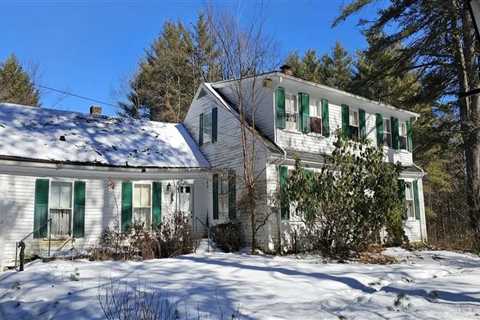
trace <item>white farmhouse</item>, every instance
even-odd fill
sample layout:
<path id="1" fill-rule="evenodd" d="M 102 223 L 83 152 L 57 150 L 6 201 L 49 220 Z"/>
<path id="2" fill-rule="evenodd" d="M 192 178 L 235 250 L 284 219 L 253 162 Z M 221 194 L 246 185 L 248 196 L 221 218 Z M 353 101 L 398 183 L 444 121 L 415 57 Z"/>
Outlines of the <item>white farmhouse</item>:
<path id="1" fill-rule="evenodd" d="M 245 240 L 250 238 L 249 218 L 239 205 L 243 191 L 243 164 L 237 96 L 238 80 L 203 84 L 199 87 L 183 124 L 174 124 L 107 117 L 97 114 L 94 107 L 90 115 L 0 103 L 0 225 L 1 265 L 10 264 L 15 258 L 15 246 L 18 241 L 27 238 L 27 253 L 44 254 L 49 239 L 53 250 L 88 247 L 96 242 L 106 227 L 119 227 L 124 230 L 135 221 L 142 221 L 149 225 L 157 223 L 165 216 L 177 210 L 183 211 L 191 217 L 192 228 L 199 237 L 205 234 L 206 226 L 234 220 L 242 223 Z M 287 210 L 277 207 L 274 197 L 297 156 L 308 167 L 314 169 L 323 166 L 323 156 L 333 151 L 334 131 L 339 130 L 353 139 L 365 137 L 383 148 L 386 162 L 400 162 L 404 169 L 400 177 L 404 181 L 407 210 L 406 233 L 411 241 L 427 241 L 422 181 L 424 172 L 413 163 L 412 123 L 418 118 L 418 114 L 373 101 L 336 89 L 295 78 L 285 68 L 280 72 L 272 72 L 241 80 L 246 96 L 255 95 L 255 106 L 244 105 L 250 125 L 248 132 L 255 141 L 255 165 L 259 194 L 256 207 L 261 219 L 267 217 L 258 234 L 259 246 L 272 251 L 280 241 L 288 241 L 288 230 L 299 223 Z"/>

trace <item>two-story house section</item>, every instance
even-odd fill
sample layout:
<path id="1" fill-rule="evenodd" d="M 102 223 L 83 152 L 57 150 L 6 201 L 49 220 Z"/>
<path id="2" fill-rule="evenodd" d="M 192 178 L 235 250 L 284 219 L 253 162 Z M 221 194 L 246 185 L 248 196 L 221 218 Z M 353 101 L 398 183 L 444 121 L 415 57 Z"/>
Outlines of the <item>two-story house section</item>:
<path id="1" fill-rule="evenodd" d="M 261 230 L 259 240 L 263 245 L 272 249 L 279 240 L 288 241 L 285 236 L 291 228 L 299 224 L 287 210 L 278 208 L 273 198 L 280 187 L 279 181 L 285 178 L 293 167 L 295 157 L 300 158 L 306 167 L 319 168 L 323 165 L 323 156 L 332 152 L 336 130 L 354 139 L 366 138 L 384 149 L 385 161 L 396 163 L 400 162 L 404 169 L 400 177 L 405 189 L 407 212 L 405 231 L 411 241 L 426 241 L 426 229 L 422 183 L 423 171 L 413 163 L 413 139 L 412 124 L 418 118 L 418 114 L 374 101 L 333 88 L 297 78 L 291 75 L 289 68 L 285 66 L 281 72 L 272 72 L 242 80 L 242 87 L 247 98 L 243 107 L 251 124 L 250 131 L 256 138 L 257 144 L 256 169 L 264 197 L 258 197 L 259 212 L 269 216 L 268 222 Z M 184 122 L 191 134 L 198 142 L 202 151 L 213 167 L 226 170 L 225 177 L 214 178 L 219 180 L 222 185 L 222 179 L 228 179 L 228 173 L 236 175 L 236 200 L 241 196 L 243 167 L 242 163 L 239 116 L 237 102 L 238 80 L 204 84 L 199 88 Z M 235 216 L 227 214 L 228 209 L 223 209 L 224 214 L 213 212 L 211 222 L 216 223 L 233 218 L 240 219 L 248 236 L 249 218 L 239 209 Z M 215 205 L 228 190 L 218 190 L 213 196 L 213 207 L 226 206 L 222 203 Z"/>

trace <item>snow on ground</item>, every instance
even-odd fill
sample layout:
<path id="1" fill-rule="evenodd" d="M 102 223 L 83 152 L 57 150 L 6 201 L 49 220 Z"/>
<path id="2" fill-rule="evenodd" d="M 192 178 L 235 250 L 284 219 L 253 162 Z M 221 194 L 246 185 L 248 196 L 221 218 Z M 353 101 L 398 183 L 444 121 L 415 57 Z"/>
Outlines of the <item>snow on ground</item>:
<path id="1" fill-rule="evenodd" d="M 397 256 L 399 264 L 387 265 L 343 264 L 323 263 L 321 258 L 310 258 L 254 256 L 244 254 L 202 253 L 182 256 L 171 259 L 153 260 L 142 262 L 117 262 L 55 261 L 48 263 L 37 261 L 27 265 L 24 272 L 9 271 L 0 274 L 0 319 L 104 319 L 98 301 L 99 288 L 114 278 L 124 282 L 145 283 L 150 288 L 157 288 L 173 301 L 178 301 L 180 314 L 209 314 L 208 319 L 220 319 L 219 313 L 228 315 L 238 309 L 241 319 L 323 319 L 480 319 L 480 258 L 472 255 L 441 251 L 429 251 L 409 252 L 397 248 L 387 249 L 386 254 Z"/>

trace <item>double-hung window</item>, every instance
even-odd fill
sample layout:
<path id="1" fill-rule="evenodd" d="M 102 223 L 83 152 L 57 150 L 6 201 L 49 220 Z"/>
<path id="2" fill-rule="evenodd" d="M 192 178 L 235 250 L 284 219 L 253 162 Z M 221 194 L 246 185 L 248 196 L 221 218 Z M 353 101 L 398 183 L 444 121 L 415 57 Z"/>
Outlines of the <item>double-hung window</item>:
<path id="1" fill-rule="evenodd" d="M 407 126 L 405 121 L 401 121 L 399 127 L 399 143 L 400 149 L 407 150 L 407 130 Z"/>
<path id="2" fill-rule="evenodd" d="M 410 182 L 405 182 L 405 195 L 407 211 L 407 217 L 410 221 L 415 219 L 415 214 L 414 199 L 412 183 Z"/>
<path id="3" fill-rule="evenodd" d="M 391 148 L 392 146 L 392 133 L 391 122 L 390 118 L 384 118 L 383 121 L 383 137 L 384 145 L 387 146 Z"/>
<path id="4" fill-rule="evenodd" d="M 51 186 L 49 206 L 49 210 L 51 222 L 50 227 L 50 232 L 53 237 L 65 237 L 71 234 L 72 201 L 72 182 L 52 181 Z"/>
<path id="5" fill-rule="evenodd" d="M 299 121 L 298 112 L 298 105 L 297 96 L 292 94 L 286 94 L 285 97 L 285 108 L 286 120 L 286 124 L 285 128 L 288 130 L 298 130 L 299 126 L 298 121 Z"/>
<path id="6" fill-rule="evenodd" d="M 145 227 L 149 228 L 151 224 L 151 211 L 152 207 L 151 194 L 151 184 L 143 183 L 134 184 L 133 201 L 133 221 L 136 223 L 142 223 Z"/>
<path id="7" fill-rule="evenodd" d="M 206 143 L 211 142 L 212 132 L 212 112 L 210 111 L 208 112 L 203 114 L 203 143 Z"/>
<path id="8" fill-rule="evenodd" d="M 323 134 L 322 112 L 322 105 L 320 100 L 312 100 L 313 104 L 310 105 L 310 131 L 313 133 L 319 134 Z"/>
<path id="9" fill-rule="evenodd" d="M 222 174 L 224 175 L 220 176 L 219 183 L 220 183 L 219 190 L 219 211 L 222 215 L 226 217 L 228 213 L 228 204 L 229 206 L 228 199 L 229 192 L 228 185 L 228 175 L 226 174 Z"/>
<path id="10" fill-rule="evenodd" d="M 349 110 L 349 135 L 350 139 L 354 140 L 358 140 L 359 138 L 359 115 L 358 110 Z"/>

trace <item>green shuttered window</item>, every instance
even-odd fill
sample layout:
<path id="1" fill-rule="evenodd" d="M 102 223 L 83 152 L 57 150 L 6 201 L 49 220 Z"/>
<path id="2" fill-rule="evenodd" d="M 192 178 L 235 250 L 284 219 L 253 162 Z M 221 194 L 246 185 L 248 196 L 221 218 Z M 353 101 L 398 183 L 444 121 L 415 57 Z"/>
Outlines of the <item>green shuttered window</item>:
<path id="1" fill-rule="evenodd" d="M 33 238 L 42 238 L 47 236 L 48 228 L 47 222 L 48 218 L 48 210 L 49 188 L 49 179 L 37 179 L 35 185 L 35 195 L 34 218 L 34 231 Z"/>
<path id="2" fill-rule="evenodd" d="M 74 181 L 74 197 L 73 220 L 73 237 L 78 238 L 84 237 L 85 231 L 85 201 L 86 189 L 84 181 Z"/>
<path id="3" fill-rule="evenodd" d="M 219 188 L 219 178 L 218 174 L 214 174 L 212 178 L 212 203 L 213 219 L 218 221 L 219 217 L 219 194 L 218 196 Z"/>
<path id="4" fill-rule="evenodd" d="M 377 146 L 380 147 L 384 145 L 384 137 L 383 122 L 383 118 L 381 114 L 377 113 L 376 114 L 376 132 L 377 142 Z"/>
<path id="5" fill-rule="evenodd" d="M 364 110 L 363 109 L 359 109 L 359 138 L 362 139 L 366 139 L 367 134 L 366 129 L 366 114 Z"/>
<path id="6" fill-rule="evenodd" d="M 284 166 L 280 166 L 279 169 L 279 173 L 280 191 L 283 192 L 286 186 L 287 181 L 288 177 L 288 167 Z M 289 219 L 290 208 L 288 203 L 282 199 L 281 206 L 281 219 L 285 220 Z"/>
<path id="7" fill-rule="evenodd" d="M 350 136 L 349 129 L 349 106 L 344 104 L 343 103 L 341 107 L 342 119 L 342 134 L 344 137 L 348 137 Z"/>
<path id="8" fill-rule="evenodd" d="M 329 119 L 329 107 L 328 100 L 326 99 L 322 99 L 322 124 L 323 128 L 322 132 L 325 137 L 329 137 L 330 136 Z"/>
<path id="9" fill-rule="evenodd" d="M 299 93 L 299 97 L 300 107 L 299 111 L 300 119 L 300 129 L 303 133 L 307 133 L 310 132 L 310 118 L 309 114 L 310 104 L 309 95 L 306 93 Z"/>
<path id="10" fill-rule="evenodd" d="M 130 182 L 122 182 L 122 195 L 121 218 L 121 228 L 122 232 L 126 232 L 128 230 L 132 223 L 132 183 Z"/>
<path id="11" fill-rule="evenodd" d="M 286 125 L 285 104 L 285 92 L 284 88 L 280 87 L 278 87 L 275 92 L 276 110 L 276 127 L 280 129 L 285 129 Z"/>
<path id="12" fill-rule="evenodd" d="M 156 229 L 160 225 L 161 221 L 161 215 L 162 207 L 161 209 L 162 199 L 162 183 L 160 182 L 153 182 L 152 185 L 152 220 L 153 228 Z"/>
<path id="13" fill-rule="evenodd" d="M 415 211 L 415 218 L 416 220 L 420 220 L 420 202 L 419 198 L 418 181 L 416 180 L 414 181 L 413 182 L 414 199 Z"/>

